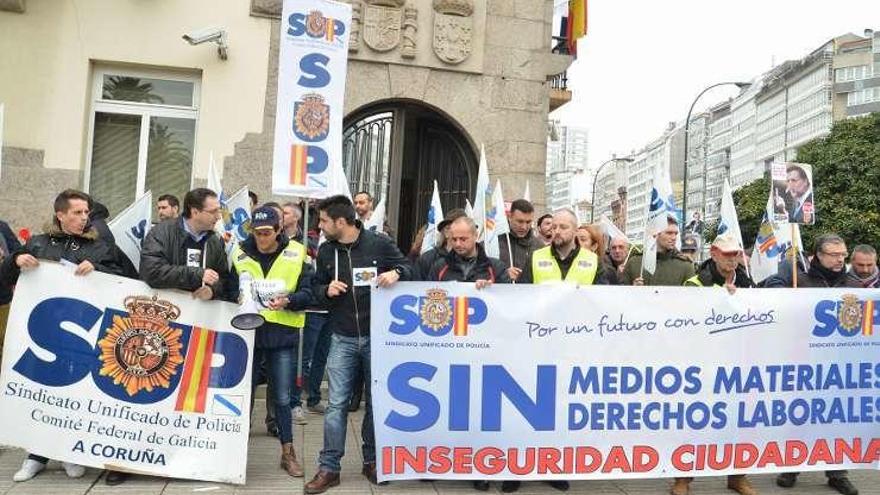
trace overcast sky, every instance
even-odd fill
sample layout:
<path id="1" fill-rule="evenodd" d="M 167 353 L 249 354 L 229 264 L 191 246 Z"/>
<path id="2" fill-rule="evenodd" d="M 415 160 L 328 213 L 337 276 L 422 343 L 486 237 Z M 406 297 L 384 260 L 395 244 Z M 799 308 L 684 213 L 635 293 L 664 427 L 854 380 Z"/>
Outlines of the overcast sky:
<path id="1" fill-rule="evenodd" d="M 868 28 L 880 30 L 880 0 L 589 0 L 588 35 L 579 42 L 579 57 L 568 70 L 568 86 L 573 92 L 573 100 L 549 116 L 569 125 L 585 127 L 589 132 L 589 164 L 594 168 L 615 153 L 621 156 L 641 147 L 660 135 L 668 122 L 683 120 L 694 97 L 706 87 L 716 82 L 749 80 L 788 59 L 801 58 L 831 38 L 849 32 L 860 35 Z M 715 88 L 702 97 L 695 110 L 707 107 L 737 93 L 733 88 Z"/>

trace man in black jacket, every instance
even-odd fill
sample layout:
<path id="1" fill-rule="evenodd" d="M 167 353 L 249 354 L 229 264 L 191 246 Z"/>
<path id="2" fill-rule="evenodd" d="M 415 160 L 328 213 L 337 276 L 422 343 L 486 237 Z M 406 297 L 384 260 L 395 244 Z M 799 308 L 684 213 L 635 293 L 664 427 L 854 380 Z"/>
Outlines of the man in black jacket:
<path id="1" fill-rule="evenodd" d="M 306 494 L 317 494 L 339 484 L 340 462 L 345 452 L 348 405 L 357 362 L 363 366 L 366 382 L 370 384 L 370 286 L 388 287 L 400 280 L 411 280 L 411 268 L 408 261 L 388 237 L 364 229 L 360 221 L 355 220 L 355 211 L 350 200 L 343 196 L 332 196 L 319 203 L 319 225 L 327 240 L 319 249 L 313 288 L 317 301 L 329 309 L 327 324 L 333 333 L 327 364 L 329 384 L 329 401 L 324 420 L 324 445 L 319 457 L 320 469 L 313 479 L 304 486 Z M 363 475 L 376 484 L 375 444 L 371 398 L 368 388 L 362 431 Z"/>
<path id="2" fill-rule="evenodd" d="M 510 227 L 510 232 L 499 236 L 499 256 L 504 266 L 508 267 L 508 273 L 513 280 L 517 280 L 531 260 L 531 256 L 534 251 L 545 247 L 544 241 L 535 235 L 532 229 L 532 224 L 534 217 L 534 207 L 530 202 L 524 199 L 519 199 L 512 202 L 508 219 Z"/>
<path id="3" fill-rule="evenodd" d="M 45 233 L 31 238 L 25 245 L 6 257 L 0 270 L 0 279 L 4 288 L 10 290 L 17 282 L 21 271 L 37 268 L 40 263 L 38 259 L 67 262 L 75 265 L 74 273 L 78 276 L 85 276 L 95 271 L 117 275 L 125 275 L 125 271 L 119 263 L 113 245 L 102 240 L 94 227 L 89 226 L 89 196 L 82 192 L 70 189 L 60 192 L 54 203 L 55 216 L 44 228 Z M 30 454 L 25 460 L 19 471 L 14 474 L 13 480 L 18 482 L 29 480 L 45 468 L 48 461 L 46 457 Z M 78 478 L 84 476 L 85 468 L 76 464 L 63 462 L 62 466 L 69 477 Z"/>
<path id="4" fill-rule="evenodd" d="M 444 218 L 438 225 L 437 229 L 442 239 L 435 246 L 421 254 L 415 264 L 413 271 L 413 279 L 423 280 L 428 276 L 432 266 L 438 259 L 443 257 L 451 251 L 451 244 L 449 236 L 449 228 L 452 222 L 459 218 L 468 216 L 464 210 L 458 207 L 447 212 Z M 423 242 L 429 242 L 435 240 L 424 239 Z"/>
<path id="5" fill-rule="evenodd" d="M 798 273 L 797 287 L 810 288 L 862 288 L 861 284 L 847 276 L 846 269 L 847 247 L 844 240 L 838 234 L 822 234 L 814 240 L 815 254 L 806 273 Z M 847 470 L 829 470 L 825 472 L 829 486 L 844 495 L 858 495 L 858 491 L 848 478 Z M 791 488 L 796 484 L 798 472 L 779 474 L 776 480 L 778 487 Z M 770 277 L 774 279 L 765 287 L 781 287 L 785 280 L 781 277 Z"/>
<path id="6" fill-rule="evenodd" d="M 220 215 L 220 204 L 216 194 L 209 189 L 197 188 L 185 194 L 183 217 L 164 221 L 151 229 L 143 241 L 140 266 L 140 278 L 153 288 L 172 288 L 193 292 L 194 297 L 204 300 L 222 297 L 222 280 L 228 270 L 224 242 L 212 231 Z"/>
<path id="7" fill-rule="evenodd" d="M 482 245 L 477 243 L 477 229 L 473 219 L 466 217 L 460 217 L 452 222 L 449 228 L 451 245 L 451 249 L 446 255 L 435 260 L 428 273 L 422 280 L 427 281 L 447 281 L 470 282 L 475 283 L 477 288 L 483 288 L 494 283 L 511 283 L 506 266 L 499 259 L 488 257 Z"/>
<path id="8" fill-rule="evenodd" d="M 22 247 L 17 237 L 9 226 L 5 221 L 0 220 L 0 265 L 9 256 L 17 251 Z M 0 362 L 2 362 L 3 341 L 4 341 L 9 309 L 12 298 L 12 290 L 4 284 L 0 284 Z"/>

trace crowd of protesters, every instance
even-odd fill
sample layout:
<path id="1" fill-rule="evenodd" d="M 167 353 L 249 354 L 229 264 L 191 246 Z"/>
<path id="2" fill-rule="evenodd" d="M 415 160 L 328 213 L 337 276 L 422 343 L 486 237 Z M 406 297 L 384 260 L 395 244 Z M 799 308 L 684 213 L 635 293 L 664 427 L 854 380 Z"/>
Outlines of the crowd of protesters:
<path id="1" fill-rule="evenodd" d="M 670 216 L 667 227 L 657 234 L 656 268 L 651 274 L 642 269 L 643 252 L 623 237 L 609 237 L 599 225 L 580 225 L 573 211 L 563 210 L 537 216 L 533 204 L 523 199 L 512 201 L 508 217 L 510 232 L 499 239 L 501 259 L 489 257 L 479 239 L 479 228 L 463 209 L 450 209 L 437 227 L 438 239 L 424 239 L 424 228 L 406 257 L 389 235 L 363 227 L 373 213 L 373 197 L 361 191 L 352 200 L 336 195 L 315 203 L 260 203 L 253 192 L 250 235 L 234 249 L 229 266 L 223 239 L 213 230 L 221 216 L 221 204 L 215 192 L 201 187 L 188 192 L 181 203 L 174 195 L 161 195 L 155 204 L 159 219 L 143 240 L 139 272 L 116 245 L 105 222 L 108 210 L 81 191 L 65 190 L 54 202 L 54 214 L 41 233 L 23 243 L 5 222 L 0 222 L 0 328 L 5 332 L 10 300 L 20 272 L 37 268 L 42 259 L 74 263 L 77 277 L 96 271 L 142 280 L 155 289 L 172 288 L 191 292 L 196 299 L 238 301 L 240 279 L 265 280 L 265 323 L 256 330 L 252 385 L 267 383 L 267 430 L 280 441 L 280 467 L 293 478 L 305 475 L 293 444 L 293 426 L 307 423 L 306 413 L 323 416 L 323 443 L 317 473 L 305 486 L 305 493 L 317 494 L 339 485 L 350 413 L 363 405 L 362 438 L 363 477 L 377 483 L 370 373 L 370 288 L 387 287 L 400 281 L 469 282 L 483 290 L 497 283 L 537 284 L 568 282 L 583 285 L 628 285 L 722 287 L 730 291 L 757 288 L 745 268 L 747 259 L 739 244 L 723 236 L 712 241 L 706 261 L 696 264 L 698 216 L 688 226 L 689 234 L 679 241 L 679 223 Z M 850 252 L 844 239 L 830 232 L 817 238 L 809 261 L 798 264 L 797 287 L 880 287 L 876 252 L 871 246 L 857 245 Z M 13 477 L 16 482 L 29 480 L 45 469 L 48 458 L 32 452 Z M 858 494 L 844 471 L 827 471 L 828 485 L 844 495 Z M 760 283 L 760 287 L 792 287 L 791 265 Z M 743 495 L 757 494 L 745 475 L 728 476 L 727 487 Z M 674 495 L 689 494 L 690 478 L 676 478 L 669 491 Z M 798 473 L 783 473 L 775 480 L 780 487 L 795 487 Z M 127 473 L 108 471 L 104 482 L 114 486 L 126 481 Z M 68 477 L 82 477 L 84 467 L 63 462 Z M 518 491 L 521 482 L 508 480 L 501 483 L 502 492 Z M 568 481 L 556 480 L 546 482 L 556 490 L 568 490 Z M 474 480 L 473 487 L 484 492 L 491 487 L 486 480 Z M 322 402 L 321 385 L 326 374 L 329 390 L 327 400 Z M 299 365 L 305 377 L 299 384 L 294 376 Z M 304 350 L 299 364 L 296 348 L 301 344 Z M 422 250 L 421 243 L 431 243 L 430 249 Z"/>

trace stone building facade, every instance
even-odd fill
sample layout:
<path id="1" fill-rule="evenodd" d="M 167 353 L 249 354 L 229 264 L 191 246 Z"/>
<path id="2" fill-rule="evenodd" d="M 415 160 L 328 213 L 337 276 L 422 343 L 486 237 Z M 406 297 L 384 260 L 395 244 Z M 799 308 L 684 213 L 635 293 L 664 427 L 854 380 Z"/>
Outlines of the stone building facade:
<path id="1" fill-rule="evenodd" d="M 546 153 L 547 115 L 553 104 L 551 95 L 560 92 L 547 81 L 567 70 L 571 57 L 551 52 L 553 0 L 350 0 L 354 14 L 345 99 L 345 127 L 349 138 L 345 164 L 352 190 L 367 190 L 388 200 L 389 222 L 403 237 L 412 235 L 431 194 L 426 185 L 438 180 L 445 207 L 461 206 L 473 193 L 480 147 L 484 145 L 492 181 L 501 178 L 508 201 L 521 194 L 527 181 L 533 185 L 543 183 Z M 221 165 L 225 190 L 247 185 L 262 197 L 269 197 L 276 96 L 281 0 L 257 0 L 216 3 L 203 0 L 164 2 L 165 13 L 153 13 L 152 23 L 167 24 L 168 31 L 179 33 L 192 25 L 195 11 L 219 9 L 217 23 L 241 27 L 230 33 L 229 61 L 223 62 L 178 40 L 152 52 L 123 36 L 115 49 L 80 47 L 77 76 L 90 80 L 98 64 L 171 68 L 192 71 L 202 98 L 191 151 L 192 182 L 198 184 L 206 178 L 208 150 Z M 73 110 L 73 119 L 87 124 L 77 132 L 63 163 L 45 163 L 44 150 L 52 147 L 51 137 L 28 139 L 26 130 L 17 128 L 23 108 L 7 104 L 7 127 L 0 184 L 0 216 L 22 226 L 37 227 L 38 221 L 23 210 L 34 209 L 48 213 L 49 198 L 62 187 L 89 187 L 89 171 L 93 157 L 93 110 L 89 106 L 88 85 L 72 96 L 81 103 L 69 108 L 57 106 L 54 111 Z M 43 0 L 30 0 L 20 12 L 0 11 L 0 22 L 13 17 L 25 30 L 29 23 L 46 22 L 38 16 L 74 15 L 69 12 L 49 11 Z M 78 15 L 124 16 L 134 14 L 125 9 L 143 8 L 128 0 L 85 0 L 91 6 Z M 28 75 L 0 71 L 0 101 L 19 98 L 28 82 Z M 64 87 L 65 70 L 52 68 L 40 83 L 53 92 Z M 532 187 L 532 198 L 542 209 L 545 191 Z M 53 117 L 50 113 L 28 120 L 28 125 L 40 125 Z M 15 43 L 0 33 L 0 46 L 8 47 Z M 10 62 L 0 52 L 0 68 L 8 67 Z M 241 95 L 263 93 L 242 103 Z"/>

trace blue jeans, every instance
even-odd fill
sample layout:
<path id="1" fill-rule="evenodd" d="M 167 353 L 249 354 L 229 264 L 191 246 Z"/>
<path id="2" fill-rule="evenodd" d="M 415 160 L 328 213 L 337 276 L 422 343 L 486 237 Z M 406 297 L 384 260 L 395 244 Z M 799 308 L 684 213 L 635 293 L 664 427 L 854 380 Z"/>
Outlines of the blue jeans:
<path id="1" fill-rule="evenodd" d="M 282 444 L 292 443 L 291 391 L 294 383 L 297 349 L 286 347 L 273 349 L 254 349 L 254 367 L 258 366 L 265 359 L 267 378 L 267 396 L 269 386 L 273 394 L 276 425 L 279 431 L 279 438 Z M 252 394 L 258 383 L 258 373 L 252 373 Z"/>
<path id="2" fill-rule="evenodd" d="M 331 341 L 332 331 L 325 324 L 327 317 L 325 314 L 317 313 L 309 313 L 307 316 L 307 327 L 314 324 L 316 331 L 314 334 L 315 340 L 310 360 L 307 384 L 308 397 L 307 402 L 307 406 L 314 406 L 321 402 L 321 384 L 324 377 Z"/>
<path id="3" fill-rule="evenodd" d="M 303 379 L 302 387 L 298 386 L 295 379 L 292 394 L 291 407 L 302 407 L 302 402 L 301 397 L 303 388 L 305 388 L 309 395 L 308 404 L 314 404 L 311 400 L 311 390 L 309 386 L 310 368 L 315 347 L 322 329 L 326 320 L 326 314 L 308 312 L 306 315 L 305 325 L 302 332 L 303 338 L 302 373 Z M 318 397 L 320 401 L 320 391 Z M 321 372 L 323 376 L 323 368 Z"/>
<path id="4" fill-rule="evenodd" d="M 320 469 L 338 473 L 341 469 L 340 462 L 345 453 L 345 443 L 347 431 L 348 408 L 352 385 L 356 374 L 356 366 L 359 362 L 364 370 L 365 380 L 370 384 L 370 337 L 345 337 L 335 334 L 331 337 L 331 345 L 327 365 L 327 370 L 329 381 L 329 401 L 324 420 L 324 446 L 319 457 Z M 368 386 L 366 394 L 366 405 L 361 434 L 362 438 L 362 452 L 364 464 L 375 464 L 375 439 L 373 425 L 373 415 L 370 390 Z"/>

